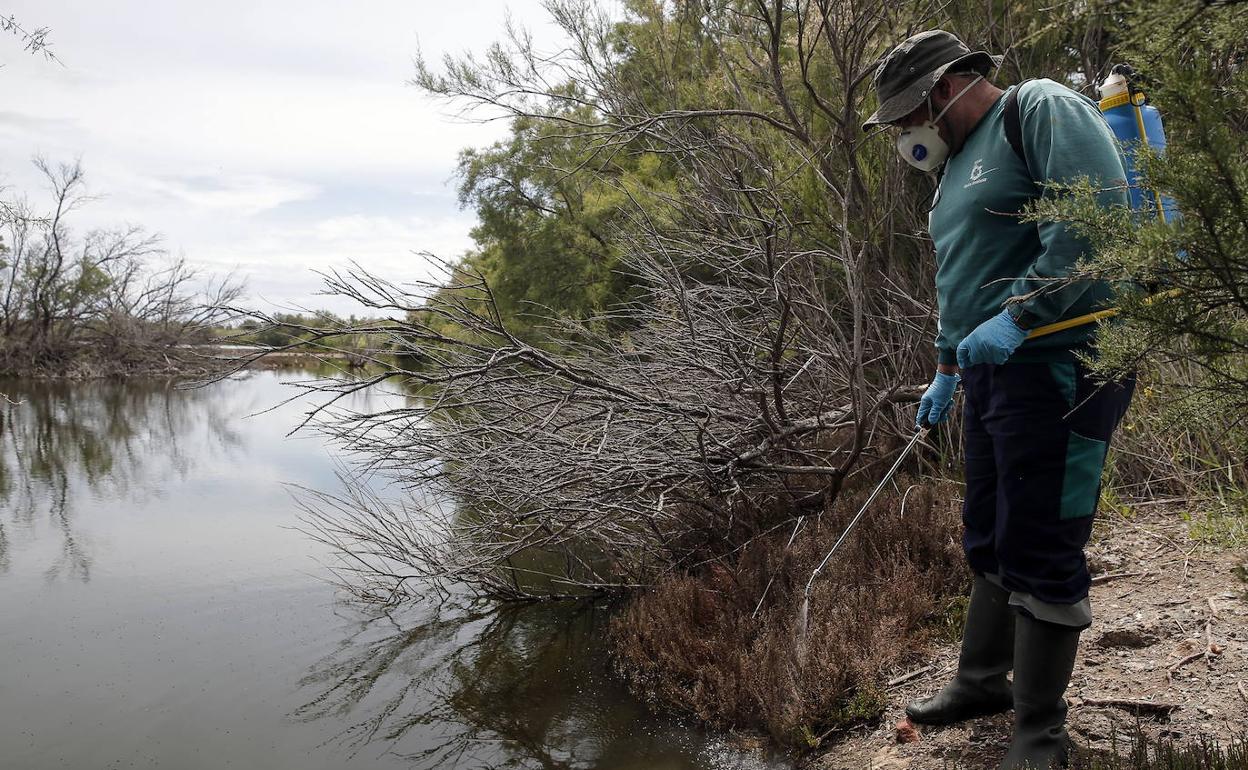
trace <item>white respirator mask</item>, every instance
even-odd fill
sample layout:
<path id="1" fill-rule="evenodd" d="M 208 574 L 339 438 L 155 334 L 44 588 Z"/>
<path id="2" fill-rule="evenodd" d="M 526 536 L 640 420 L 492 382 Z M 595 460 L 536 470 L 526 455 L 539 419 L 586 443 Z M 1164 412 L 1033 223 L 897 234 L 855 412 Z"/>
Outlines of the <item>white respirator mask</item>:
<path id="1" fill-rule="evenodd" d="M 924 172 L 931 172 L 938 168 L 948 157 L 949 147 L 939 134 L 936 124 L 956 101 L 979 81 L 983 79 L 982 75 L 977 77 L 950 100 L 938 114 L 917 126 L 903 129 L 896 139 L 896 148 L 901 157 L 912 166 Z M 932 107 L 929 95 L 925 100 L 931 117 Z"/>

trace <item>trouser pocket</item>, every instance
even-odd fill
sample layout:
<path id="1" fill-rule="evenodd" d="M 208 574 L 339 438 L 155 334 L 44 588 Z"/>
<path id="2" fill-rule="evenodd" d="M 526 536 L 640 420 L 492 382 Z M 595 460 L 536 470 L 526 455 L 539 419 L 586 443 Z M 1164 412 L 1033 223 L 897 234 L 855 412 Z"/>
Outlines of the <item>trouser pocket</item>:
<path id="1" fill-rule="evenodd" d="M 1101 478 L 1107 451 L 1107 442 L 1084 436 L 1072 430 L 1068 436 L 1059 518 L 1068 519 L 1090 516 L 1095 512 L 1099 495 Z"/>

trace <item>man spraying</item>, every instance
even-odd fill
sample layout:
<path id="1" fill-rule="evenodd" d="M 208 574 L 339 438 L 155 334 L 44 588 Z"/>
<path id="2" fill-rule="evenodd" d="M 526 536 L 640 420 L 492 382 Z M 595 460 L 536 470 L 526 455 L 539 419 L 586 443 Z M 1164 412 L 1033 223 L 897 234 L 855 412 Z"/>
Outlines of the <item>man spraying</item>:
<path id="1" fill-rule="evenodd" d="M 886 55 L 873 77 L 880 107 L 864 124 L 895 126 L 897 152 L 918 170 L 942 172 L 928 220 L 937 260 L 937 371 L 919 406 L 917 425 L 934 425 L 947 419 L 958 382 L 964 389 L 965 500 L 963 545 L 974 579 L 956 677 L 935 696 L 908 705 L 906 714 L 916 723 L 944 724 L 1014 709 L 1014 731 L 1002 770 L 1066 766 L 1068 754 L 1065 693 L 1072 672 L 1080 633 L 1091 624 L 1090 578 L 1083 550 L 1090 535 L 1108 443 L 1132 396 L 1134 378 L 1107 384 L 1093 382 L 1076 355 L 1090 350 L 1095 325 L 1087 324 L 1028 339 L 1029 330 L 1098 310 L 1113 293 L 1103 281 L 1060 282 L 1090 246 L 1062 223 L 1019 221 L 1024 205 L 1042 195 L 1044 183 L 1094 179 L 1102 205 L 1127 204 L 1124 164 L 1113 135 L 1092 101 L 1052 80 L 1040 79 L 1003 90 L 985 79 L 1001 58 L 971 49 L 949 32 L 933 30 L 910 37 Z M 1017 136 L 1007 137 L 1011 120 Z"/>

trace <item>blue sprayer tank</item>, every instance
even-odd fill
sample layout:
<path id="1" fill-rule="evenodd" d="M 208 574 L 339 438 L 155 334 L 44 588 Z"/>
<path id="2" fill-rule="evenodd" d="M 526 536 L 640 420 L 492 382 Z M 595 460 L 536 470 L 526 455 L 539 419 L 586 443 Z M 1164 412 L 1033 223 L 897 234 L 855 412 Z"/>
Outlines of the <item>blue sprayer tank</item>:
<path id="1" fill-rule="evenodd" d="M 1103 115 L 1116 137 L 1124 146 L 1131 207 L 1139 212 L 1155 216 L 1160 208 L 1165 221 L 1172 221 L 1180 215 L 1173 200 L 1152 190 L 1141 188 L 1135 158 L 1139 143 L 1144 139 L 1157 154 L 1165 153 L 1166 141 L 1161 115 L 1155 107 L 1148 103 L 1145 94 L 1130 86 L 1127 76 L 1132 72 L 1123 65 L 1117 65 L 1099 88 L 1101 99 L 1099 105 Z"/>

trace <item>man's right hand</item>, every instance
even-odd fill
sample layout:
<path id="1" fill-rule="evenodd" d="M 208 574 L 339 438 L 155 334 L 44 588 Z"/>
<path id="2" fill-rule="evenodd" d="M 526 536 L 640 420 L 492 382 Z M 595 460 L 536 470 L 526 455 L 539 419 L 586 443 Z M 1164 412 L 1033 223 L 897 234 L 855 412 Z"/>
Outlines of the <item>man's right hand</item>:
<path id="1" fill-rule="evenodd" d="M 929 387 L 922 396 L 916 418 L 916 428 L 922 428 L 939 424 L 948 418 L 951 408 L 954 392 L 961 377 L 957 374 L 938 371 Z"/>

